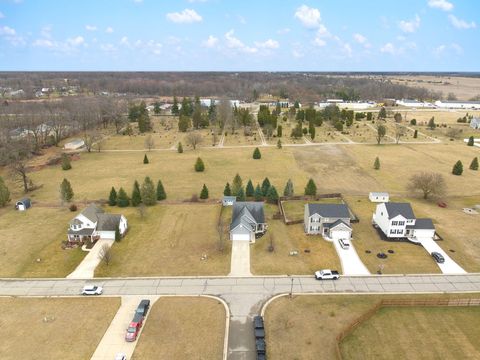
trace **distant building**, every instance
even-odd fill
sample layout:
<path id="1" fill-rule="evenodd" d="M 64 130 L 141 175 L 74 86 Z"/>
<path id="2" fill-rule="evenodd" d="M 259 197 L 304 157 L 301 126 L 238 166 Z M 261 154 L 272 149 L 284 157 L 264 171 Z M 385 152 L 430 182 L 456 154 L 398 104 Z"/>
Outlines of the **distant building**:
<path id="1" fill-rule="evenodd" d="M 452 109 L 480 109 L 480 101 L 444 101 L 440 100 L 435 102 L 435 106 L 439 108 Z"/>
<path id="2" fill-rule="evenodd" d="M 18 211 L 26 211 L 27 209 L 31 207 L 31 201 L 29 198 L 25 198 L 16 202 L 15 207 Z"/>
<path id="3" fill-rule="evenodd" d="M 222 201 L 222 206 L 233 206 L 236 201 L 236 196 L 223 196 Z"/>
<path id="4" fill-rule="evenodd" d="M 389 193 L 383 192 L 370 192 L 369 195 L 369 200 L 372 202 L 389 202 Z"/>
<path id="5" fill-rule="evenodd" d="M 435 106 L 431 103 L 427 102 L 423 102 L 413 99 L 402 99 L 396 101 L 396 104 L 401 106 L 419 108 L 434 108 Z"/>
<path id="6" fill-rule="evenodd" d="M 86 145 L 85 144 L 83 140 L 79 139 L 76 139 L 69 142 L 64 145 L 64 149 L 69 150 L 76 150 L 81 148 Z"/>
<path id="7" fill-rule="evenodd" d="M 479 129 L 480 127 L 480 118 L 475 117 L 473 118 L 472 119 L 470 123 L 470 127 L 474 129 Z"/>

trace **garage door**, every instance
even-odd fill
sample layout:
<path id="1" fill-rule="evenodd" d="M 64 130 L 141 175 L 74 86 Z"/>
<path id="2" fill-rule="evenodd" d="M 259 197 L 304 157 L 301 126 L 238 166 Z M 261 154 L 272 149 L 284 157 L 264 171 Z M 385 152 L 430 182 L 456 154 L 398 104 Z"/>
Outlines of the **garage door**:
<path id="1" fill-rule="evenodd" d="M 350 232 L 348 231 L 343 230 L 340 230 L 336 231 L 332 231 L 331 235 L 333 239 L 337 240 L 338 239 L 350 239 Z"/>
<path id="2" fill-rule="evenodd" d="M 250 235 L 248 234 L 233 234 L 232 236 L 232 240 L 237 240 L 250 241 Z"/>

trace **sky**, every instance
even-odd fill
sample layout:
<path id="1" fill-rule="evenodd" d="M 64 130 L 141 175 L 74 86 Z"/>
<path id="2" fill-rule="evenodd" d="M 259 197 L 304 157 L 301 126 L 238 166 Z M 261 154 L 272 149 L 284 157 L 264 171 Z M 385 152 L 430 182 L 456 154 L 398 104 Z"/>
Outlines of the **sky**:
<path id="1" fill-rule="evenodd" d="M 480 1 L 474 0 L 275 0 L 0 0 L 0 71 L 480 71 Z"/>

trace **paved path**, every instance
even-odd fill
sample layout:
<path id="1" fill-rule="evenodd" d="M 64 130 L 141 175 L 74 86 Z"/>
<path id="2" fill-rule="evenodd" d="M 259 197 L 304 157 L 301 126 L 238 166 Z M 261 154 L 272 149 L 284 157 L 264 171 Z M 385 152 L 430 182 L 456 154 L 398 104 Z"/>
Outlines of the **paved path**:
<path id="1" fill-rule="evenodd" d="M 265 139 L 262 129 L 257 121 L 257 127 L 258 133 L 260 137 L 261 142 L 261 146 L 269 146 L 266 140 Z M 269 145 L 272 146 L 274 145 Z"/>
<path id="2" fill-rule="evenodd" d="M 97 242 L 86 256 L 73 272 L 68 275 L 67 278 L 74 279 L 80 279 L 93 278 L 95 269 L 101 260 L 99 255 L 104 245 L 111 247 L 115 240 L 101 239 L 97 241 Z"/>
<path id="3" fill-rule="evenodd" d="M 229 276 L 243 277 L 244 276 L 251 276 L 250 267 L 250 245 L 249 241 L 234 240 L 232 241 L 231 260 L 231 270 Z"/>
<path id="4" fill-rule="evenodd" d="M 343 249 L 339 244 L 338 240 L 334 240 L 333 244 L 340 260 L 342 268 L 342 273 L 345 275 L 369 275 L 370 273 L 366 266 L 363 263 L 357 253 L 354 247 L 354 241 L 350 241 L 350 249 Z"/>
<path id="5" fill-rule="evenodd" d="M 433 252 L 437 252 L 443 255 L 445 262 L 441 264 L 437 263 L 442 273 L 447 274 L 464 274 L 467 272 L 463 268 L 456 263 L 432 238 L 425 238 L 423 239 L 419 239 L 420 243 L 429 254 Z"/>

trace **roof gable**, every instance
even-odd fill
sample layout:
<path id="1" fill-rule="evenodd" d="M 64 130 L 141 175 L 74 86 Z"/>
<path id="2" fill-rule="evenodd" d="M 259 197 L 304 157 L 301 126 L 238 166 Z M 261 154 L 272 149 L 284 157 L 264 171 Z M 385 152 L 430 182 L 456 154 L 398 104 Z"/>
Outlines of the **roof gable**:
<path id="1" fill-rule="evenodd" d="M 401 214 L 404 218 L 409 219 L 415 219 L 415 216 L 410 204 L 408 203 L 399 203 L 389 202 L 384 204 L 385 207 L 388 215 L 389 219 L 391 219 Z"/>
<path id="2" fill-rule="evenodd" d="M 97 222 L 98 220 L 98 214 L 103 214 L 104 212 L 105 211 L 95 204 L 90 204 L 81 212 L 81 216 L 82 215 L 89 220 L 93 222 Z"/>
<path id="3" fill-rule="evenodd" d="M 261 223 L 265 222 L 263 207 L 263 203 L 259 202 L 236 202 L 233 204 L 232 221 L 230 227 L 231 230 L 238 226 L 240 223 L 251 226 Z"/>

